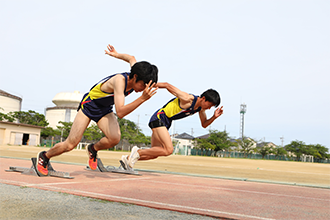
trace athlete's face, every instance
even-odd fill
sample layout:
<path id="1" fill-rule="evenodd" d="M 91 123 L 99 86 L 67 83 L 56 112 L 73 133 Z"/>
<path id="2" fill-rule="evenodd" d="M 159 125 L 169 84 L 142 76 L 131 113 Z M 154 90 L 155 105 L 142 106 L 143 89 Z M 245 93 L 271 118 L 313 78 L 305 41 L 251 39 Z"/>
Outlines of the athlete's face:
<path id="1" fill-rule="evenodd" d="M 145 83 L 141 80 L 140 79 L 137 83 L 136 81 L 133 87 L 134 91 L 137 92 L 142 92 L 146 87 Z"/>
<path id="2" fill-rule="evenodd" d="M 201 107 L 202 109 L 207 110 L 214 106 L 215 105 L 211 102 L 209 101 L 202 100 Z"/>

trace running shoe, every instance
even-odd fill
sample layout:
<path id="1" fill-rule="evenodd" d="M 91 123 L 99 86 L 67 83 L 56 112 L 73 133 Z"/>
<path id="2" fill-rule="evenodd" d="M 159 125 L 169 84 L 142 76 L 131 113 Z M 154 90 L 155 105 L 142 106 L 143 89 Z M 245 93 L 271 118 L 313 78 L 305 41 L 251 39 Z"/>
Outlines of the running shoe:
<path id="1" fill-rule="evenodd" d="M 122 157 L 120 161 L 122 167 L 126 170 L 128 169 L 128 158 L 127 160 L 128 155 L 122 155 Z"/>
<path id="2" fill-rule="evenodd" d="M 140 156 L 138 152 L 139 148 L 136 146 L 135 145 L 132 149 L 131 153 L 129 157 L 128 164 L 130 168 L 133 168 L 136 162 L 139 160 Z"/>
<path id="3" fill-rule="evenodd" d="M 49 160 L 45 155 L 46 151 L 41 151 L 43 152 L 38 153 L 35 168 L 36 166 L 36 170 L 40 177 L 41 176 L 47 176 L 48 174 L 48 166 Z"/>
<path id="4" fill-rule="evenodd" d="M 88 161 L 89 166 L 91 170 L 96 170 L 97 168 L 97 151 L 92 150 L 92 146 L 95 144 L 90 144 L 86 149 L 87 154 L 89 158 Z"/>

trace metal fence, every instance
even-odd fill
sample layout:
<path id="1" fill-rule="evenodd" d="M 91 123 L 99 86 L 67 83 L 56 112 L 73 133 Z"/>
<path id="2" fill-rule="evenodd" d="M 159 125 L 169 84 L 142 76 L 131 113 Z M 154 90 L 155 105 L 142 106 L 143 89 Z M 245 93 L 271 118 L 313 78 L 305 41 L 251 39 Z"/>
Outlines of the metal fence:
<path id="1" fill-rule="evenodd" d="M 213 156 L 217 157 L 236 158 L 240 158 L 259 159 L 275 160 L 290 161 L 297 161 L 296 157 L 279 156 L 271 155 L 267 155 L 263 158 L 261 154 L 254 153 L 252 154 L 246 154 L 242 152 L 232 151 L 219 151 L 207 150 L 195 149 L 191 149 L 190 151 L 190 155 L 203 156 Z M 315 159 L 314 157 L 314 162 L 321 163 L 330 163 L 330 159 Z M 178 153 L 181 154 L 180 150 Z M 186 154 L 182 154 L 180 155 L 184 155 Z"/>

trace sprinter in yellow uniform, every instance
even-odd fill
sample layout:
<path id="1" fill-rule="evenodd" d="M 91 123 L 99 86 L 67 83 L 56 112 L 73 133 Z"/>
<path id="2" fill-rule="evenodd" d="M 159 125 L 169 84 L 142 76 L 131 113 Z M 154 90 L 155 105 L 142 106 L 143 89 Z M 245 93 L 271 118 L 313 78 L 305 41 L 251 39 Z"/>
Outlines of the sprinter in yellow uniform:
<path id="1" fill-rule="evenodd" d="M 139 160 L 148 160 L 157 158 L 159 156 L 167 156 L 172 154 L 173 150 L 173 146 L 171 138 L 168 131 L 173 120 L 177 120 L 194 114 L 198 112 L 202 127 L 205 128 L 209 126 L 216 118 L 223 114 L 223 107 L 215 109 L 213 116 L 208 120 L 205 111 L 209 109 L 213 106 L 217 107 L 220 103 L 220 95 L 216 90 L 210 89 L 199 96 L 192 95 L 182 91 L 168 83 L 157 83 L 157 88 L 165 88 L 176 97 L 171 100 L 161 108 L 154 113 L 149 122 L 149 126 L 152 130 L 151 145 L 151 149 L 139 149 L 137 146 L 133 147 L 130 156 L 123 155 L 120 161 L 122 165 L 125 169 L 132 169 L 135 163 Z"/>
<path id="2" fill-rule="evenodd" d="M 125 73 L 115 74 L 107 77 L 94 85 L 89 92 L 85 94 L 78 108 L 78 112 L 75 118 L 68 138 L 63 142 L 57 144 L 49 150 L 38 153 L 35 166 L 40 176 L 48 175 L 48 163 L 51 158 L 72 150 L 76 147 L 82 138 L 85 131 L 91 120 L 95 121 L 100 130 L 106 135 L 94 144 L 89 145 L 86 149 L 89 158 L 88 161 L 89 167 L 94 170 L 97 168 L 97 151 L 114 147 L 120 141 L 121 135 L 117 119 L 112 110 L 114 104 L 115 106 L 117 117 L 122 118 L 132 112 L 143 103 L 152 97 L 156 92 L 157 88 L 153 88 L 157 82 L 158 76 L 158 71 L 157 67 L 145 61 L 137 62 L 134 56 L 119 53 L 109 44 L 105 53 L 113 57 L 124 60 L 130 64 L 131 69 L 131 73 Z M 133 91 L 138 92 L 143 92 L 142 95 L 132 102 L 125 105 L 125 97 Z"/>

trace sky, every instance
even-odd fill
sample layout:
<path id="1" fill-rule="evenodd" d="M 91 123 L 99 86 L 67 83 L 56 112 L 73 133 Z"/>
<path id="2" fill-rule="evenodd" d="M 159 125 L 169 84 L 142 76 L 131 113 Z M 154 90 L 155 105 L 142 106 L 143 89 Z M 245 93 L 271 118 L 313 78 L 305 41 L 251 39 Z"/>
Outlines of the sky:
<path id="1" fill-rule="evenodd" d="M 109 75 L 130 71 L 129 64 L 104 54 L 107 45 L 112 44 L 118 52 L 134 55 L 137 61 L 147 61 L 157 66 L 159 70 L 159 81 L 171 83 L 182 91 L 198 95 L 210 88 L 216 89 L 220 94 L 224 113 L 207 129 L 202 128 L 198 114 L 176 121 L 170 130 L 170 134 L 187 132 L 195 137 L 209 133 L 209 129 L 228 132 L 230 137 L 237 139 L 240 135 L 240 105 L 246 103 L 247 109 L 244 119 L 244 135 L 259 140 L 271 142 L 277 145 L 288 144 L 292 141 L 297 140 L 310 144 L 319 144 L 330 148 L 330 27 L 330 1 L 310 0 L 278 0 L 274 1 L 254 0 L 246 1 L 224 0 L 182 0 L 154 1 L 150 0 L 94 1 L 70 0 L 46 1 L 0 0 L 0 89 L 23 98 L 22 111 L 32 110 L 44 114 L 46 108 L 56 106 L 51 101 L 57 93 L 79 91 L 84 94 L 98 81 Z M 151 115 L 173 97 L 168 91 L 159 89 L 156 95 L 125 118 L 137 123 L 146 135 L 152 135 L 147 123 Z M 142 94 L 134 93 L 126 98 L 126 103 L 132 102 Z M 208 117 L 212 116 L 216 109 L 212 108 L 206 112 Z"/>

